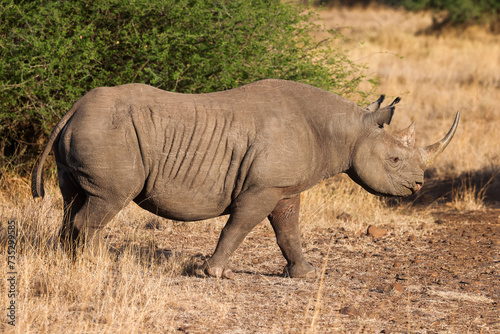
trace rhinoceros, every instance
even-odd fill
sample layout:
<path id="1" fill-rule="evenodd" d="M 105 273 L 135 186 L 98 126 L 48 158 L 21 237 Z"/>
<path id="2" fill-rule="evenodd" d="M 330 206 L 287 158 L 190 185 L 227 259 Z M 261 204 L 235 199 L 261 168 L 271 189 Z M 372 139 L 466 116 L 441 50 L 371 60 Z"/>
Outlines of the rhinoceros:
<path id="1" fill-rule="evenodd" d="M 34 197 L 44 196 L 42 173 L 43 165 L 52 147 L 56 158 L 59 183 L 64 202 L 64 217 L 60 235 L 63 244 L 73 245 L 80 240 L 88 241 L 123 208 L 132 201 L 154 214 L 173 220 L 194 221 L 229 215 L 213 255 L 204 263 L 203 270 L 209 276 L 230 278 L 234 275 L 227 266 L 229 258 L 250 231 L 267 217 L 273 227 L 279 247 L 287 262 L 283 273 L 292 277 L 310 277 L 315 275 L 315 268 L 307 262 L 302 252 L 299 227 L 300 193 L 318 183 L 339 173 L 347 173 L 354 181 L 373 194 L 389 196 L 406 196 L 417 192 L 423 185 L 425 171 L 450 142 L 457 128 L 459 116 L 457 111 L 453 125 L 445 137 L 434 144 L 420 148 L 414 148 L 414 123 L 401 132 L 390 134 L 384 130 L 384 124 L 390 124 L 398 98 L 388 106 L 380 108 L 384 96 L 365 108 L 330 92 L 309 85 L 283 80 L 264 80 L 222 92 L 199 94 L 184 94 L 168 92 L 143 84 L 131 84 L 93 89 L 77 101 L 55 127 L 32 177 L 32 192 Z"/>

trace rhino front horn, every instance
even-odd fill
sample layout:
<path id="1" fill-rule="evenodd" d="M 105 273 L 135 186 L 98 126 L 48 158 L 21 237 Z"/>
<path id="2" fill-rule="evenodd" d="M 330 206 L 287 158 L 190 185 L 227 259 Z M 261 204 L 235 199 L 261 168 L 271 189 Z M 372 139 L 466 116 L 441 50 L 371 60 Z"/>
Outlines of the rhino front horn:
<path id="1" fill-rule="evenodd" d="M 425 171 L 430 167 L 435 159 L 447 146 L 450 142 L 454 135 L 458 126 L 460 116 L 460 112 L 458 111 L 455 117 L 454 122 L 451 128 L 444 138 L 438 142 L 434 144 L 425 147 L 419 148 L 421 153 L 422 161 L 422 167 Z"/>

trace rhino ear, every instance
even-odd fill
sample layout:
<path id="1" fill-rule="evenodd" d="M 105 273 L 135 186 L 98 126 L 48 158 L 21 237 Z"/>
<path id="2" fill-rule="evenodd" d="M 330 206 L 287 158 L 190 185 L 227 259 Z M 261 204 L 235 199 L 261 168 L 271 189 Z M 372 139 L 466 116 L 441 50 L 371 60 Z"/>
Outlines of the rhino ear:
<path id="1" fill-rule="evenodd" d="M 415 140 L 415 122 L 412 122 L 409 127 L 401 131 L 394 134 L 392 135 L 406 146 L 409 148 L 414 148 Z"/>
<path id="2" fill-rule="evenodd" d="M 398 96 L 391 104 L 383 108 L 367 114 L 365 116 L 365 120 L 368 124 L 377 125 L 382 128 L 384 124 L 390 124 L 391 121 L 394 113 L 395 105 L 396 104 L 401 100 Z"/>
<path id="3" fill-rule="evenodd" d="M 379 109 L 381 104 L 384 100 L 385 99 L 385 95 L 381 95 L 378 100 L 372 103 L 365 108 L 365 110 L 370 111 L 368 112 L 373 112 L 378 110 Z"/>

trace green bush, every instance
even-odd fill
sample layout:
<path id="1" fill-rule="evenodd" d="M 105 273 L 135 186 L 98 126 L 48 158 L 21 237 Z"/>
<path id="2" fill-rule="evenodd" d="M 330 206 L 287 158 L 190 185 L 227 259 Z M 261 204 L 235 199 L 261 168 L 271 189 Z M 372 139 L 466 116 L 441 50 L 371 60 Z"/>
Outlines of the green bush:
<path id="1" fill-rule="evenodd" d="M 449 15 L 445 18 L 449 23 L 456 24 L 485 23 L 497 20 L 500 13 L 500 0 L 408 0 L 394 1 L 388 0 L 389 3 L 399 4 L 408 9 L 413 10 L 429 10 L 446 11 Z"/>
<path id="2" fill-rule="evenodd" d="M 189 93 L 213 92 L 232 88 L 264 78 L 279 78 L 304 82 L 344 95 L 358 93 L 362 67 L 350 61 L 343 51 L 333 49 L 328 42 L 317 43 L 310 33 L 321 28 L 314 23 L 317 14 L 295 3 L 277 0 L 152 0 L 130 1 L 123 0 L 33 1 L 3 0 L 0 4 L 0 142 L 1 171 L 8 165 L 28 171 L 41 151 L 52 128 L 77 99 L 93 88 L 136 82 L 149 84 L 165 90 Z"/>

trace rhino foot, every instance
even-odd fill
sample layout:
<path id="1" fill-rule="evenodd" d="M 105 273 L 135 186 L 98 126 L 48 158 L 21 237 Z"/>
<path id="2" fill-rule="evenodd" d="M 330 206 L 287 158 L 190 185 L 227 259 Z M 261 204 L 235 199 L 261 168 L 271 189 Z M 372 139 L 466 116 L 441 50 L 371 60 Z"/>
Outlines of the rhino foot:
<path id="1" fill-rule="evenodd" d="M 299 263 L 291 265 L 287 265 L 284 269 L 283 274 L 285 277 L 300 278 L 314 278 L 317 276 L 317 272 L 315 267 L 310 264 L 306 262 L 301 262 L 303 263 Z"/>
<path id="2" fill-rule="evenodd" d="M 204 273 L 205 275 L 216 278 L 221 278 L 232 279 L 234 278 L 234 274 L 230 269 L 226 269 L 221 267 L 208 267 L 205 263 Z"/>

